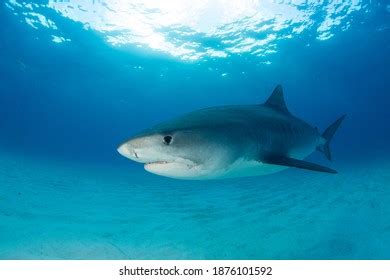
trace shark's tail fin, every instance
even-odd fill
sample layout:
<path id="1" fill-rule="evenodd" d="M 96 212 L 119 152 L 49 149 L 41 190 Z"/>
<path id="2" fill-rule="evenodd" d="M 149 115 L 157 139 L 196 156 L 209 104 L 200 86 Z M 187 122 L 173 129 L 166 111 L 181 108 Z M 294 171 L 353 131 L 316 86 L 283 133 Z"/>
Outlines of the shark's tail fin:
<path id="1" fill-rule="evenodd" d="M 333 123 L 323 132 L 322 137 L 324 138 L 325 142 L 325 143 L 318 146 L 317 149 L 319 151 L 323 152 L 329 161 L 330 159 L 331 161 L 331 154 L 329 145 L 336 131 L 346 116 L 347 115 L 344 115 L 339 118 Z"/>

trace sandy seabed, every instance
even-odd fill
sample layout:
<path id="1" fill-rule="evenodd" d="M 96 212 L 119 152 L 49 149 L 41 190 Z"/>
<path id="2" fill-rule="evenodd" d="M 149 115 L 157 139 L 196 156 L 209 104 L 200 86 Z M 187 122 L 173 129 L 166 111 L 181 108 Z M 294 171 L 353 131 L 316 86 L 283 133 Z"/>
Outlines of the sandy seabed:
<path id="1" fill-rule="evenodd" d="M 112 168 L 46 160 L 23 159 L 19 157 L 1 156 L 0 161 L 0 259 L 390 259 L 390 162 L 386 161 L 357 166 L 352 162 L 345 161 L 336 166 L 339 174 L 333 175 L 290 169 L 276 174 L 253 178 L 203 182 L 171 180 L 146 173 L 140 168 Z"/>

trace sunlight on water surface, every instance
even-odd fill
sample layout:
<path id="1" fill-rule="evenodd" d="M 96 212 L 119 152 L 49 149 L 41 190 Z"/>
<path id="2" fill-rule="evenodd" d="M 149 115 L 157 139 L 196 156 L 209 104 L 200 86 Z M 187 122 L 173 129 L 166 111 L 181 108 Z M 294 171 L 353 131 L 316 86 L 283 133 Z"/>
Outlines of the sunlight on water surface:
<path id="1" fill-rule="evenodd" d="M 138 0 L 96 1 L 89 0 L 69 1 L 50 1 L 44 5 L 30 3 L 14 0 L 9 0 L 7 6 L 20 16 L 24 17 L 25 22 L 34 28 L 46 27 L 53 31 L 53 42 L 59 43 L 71 40 L 59 30 L 54 19 L 43 15 L 45 9 L 52 9 L 60 15 L 73 21 L 82 23 L 84 28 L 98 31 L 105 39 L 109 43 L 115 46 L 136 46 L 140 48 L 147 47 L 184 60 L 195 60 L 212 57 L 225 57 L 235 54 L 249 53 L 258 56 L 266 56 L 277 51 L 277 43 L 281 40 L 293 38 L 304 32 L 314 32 L 317 39 L 322 40 L 329 39 L 337 32 L 348 28 L 355 12 L 365 8 L 361 0 L 329 1 L 307 0 L 276 1 L 266 0 L 261 1 L 247 0 L 238 1 L 218 0 L 195 1 L 189 0 L 151 1 Z"/>

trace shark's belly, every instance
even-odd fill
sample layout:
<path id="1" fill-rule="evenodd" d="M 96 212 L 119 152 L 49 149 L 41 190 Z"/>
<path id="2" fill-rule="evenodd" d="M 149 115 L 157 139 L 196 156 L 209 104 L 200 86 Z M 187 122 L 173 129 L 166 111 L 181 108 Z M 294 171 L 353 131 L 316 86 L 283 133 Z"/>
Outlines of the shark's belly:
<path id="1" fill-rule="evenodd" d="M 274 165 L 268 164 L 252 160 L 254 161 L 239 161 L 233 164 L 225 173 L 226 174 L 222 174 L 221 178 L 247 177 L 252 176 L 257 176 L 275 173 L 285 169 L 288 167 L 278 165 Z"/>
<path id="2" fill-rule="evenodd" d="M 277 165 L 273 165 L 264 163 L 257 161 L 252 160 L 252 161 L 239 160 L 233 164 L 224 172 L 219 175 L 218 178 L 226 178 L 245 177 L 265 175 L 274 173 L 278 172 L 287 168 L 288 167 Z"/>
<path id="3" fill-rule="evenodd" d="M 245 177 L 265 175 L 275 173 L 283 170 L 289 168 L 285 166 L 264 163 L 260 161 L 252 160 L 239 159 L 228 167 L 228 168 L 216 174 L 215 178 L 226 178 Z M 301 149 L 293 151 L 290 155 L 297 159 L 302 159 L 306 157 L 313 152 L 312 146 L 305 149 Z"/>

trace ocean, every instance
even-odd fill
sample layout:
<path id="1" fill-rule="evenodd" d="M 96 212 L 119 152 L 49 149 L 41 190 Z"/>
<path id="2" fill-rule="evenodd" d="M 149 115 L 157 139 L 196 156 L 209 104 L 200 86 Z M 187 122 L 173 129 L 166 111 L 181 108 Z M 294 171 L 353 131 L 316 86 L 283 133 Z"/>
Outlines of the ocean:
<path id="1" fill-rule="evenodd" d="M 390 95 L 390 2 L 359 0 L 333 1 L 300 0 L 292 1 L 216 1 L 127 1 L 123 0 L 35 1 L 4 0 L 0 6 L 0 259 L 390 259 Z M 170 179 L 146 172 L 142 165 L 122 157 L 117 151 L 118 145 L 143 129 L 188 112 L 210 106 L 263 103 L 278 83 L 283 86 L 285 99 L 290 112 L 322 131 L 343 113 L 347 116 L 331 143 L 333 161 L 329 162 L 320 152 L 314 152 L 308 160 L 336 169 L 337 175 L 291 168 L 271 175 L 219 180 L 191 181 Z"/>

